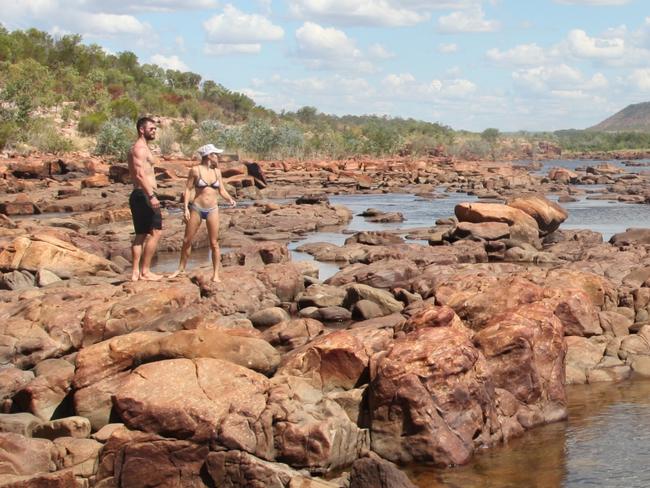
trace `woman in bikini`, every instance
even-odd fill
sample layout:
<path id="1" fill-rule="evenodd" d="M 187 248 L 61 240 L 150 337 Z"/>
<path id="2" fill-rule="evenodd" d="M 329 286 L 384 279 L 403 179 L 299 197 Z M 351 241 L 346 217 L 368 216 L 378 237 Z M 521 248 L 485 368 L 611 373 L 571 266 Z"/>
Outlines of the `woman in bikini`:
<path id="1" fill-rule="evenodd" d="M 233 208 L 236 204 L 235 200 L 226 192 L 218 165 L 219 159 L 218 155 L 224 151 L 211 144 L 207 144 L 198 149 L 201 159 L 201 163 L 190 170 L 183 198 L 184 204 L 184 221 L 186 225 L 178 270 L 169 277 L 173 278 L 184 272 L 191 252 L 192 241 L 203 220 L 205 220 L 209 238 L 212 257 L 213 271 L 212 282 L 219 282 L 220 251 L 218 241 L 219 220 L 218 203 L 217 193 L 228 201 Z M 192 190 L 196 191 L 194 198 L 190 203 Z"/>

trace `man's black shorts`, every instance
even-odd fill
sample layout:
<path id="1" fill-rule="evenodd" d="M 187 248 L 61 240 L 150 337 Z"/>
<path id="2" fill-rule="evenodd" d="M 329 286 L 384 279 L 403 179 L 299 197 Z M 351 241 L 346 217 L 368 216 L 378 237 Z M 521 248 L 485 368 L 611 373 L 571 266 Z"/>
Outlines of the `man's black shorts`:
<path id="1" fill-rule="evenodd" d="M 149 234 L 154 229 L 162 230 L 162 217 L 160 209 L 155 209 L 152 207 L 148 197 L 142 189 L 134 189 L 130 196 L 129 203 L 133 219 L 135 234 Z"/>

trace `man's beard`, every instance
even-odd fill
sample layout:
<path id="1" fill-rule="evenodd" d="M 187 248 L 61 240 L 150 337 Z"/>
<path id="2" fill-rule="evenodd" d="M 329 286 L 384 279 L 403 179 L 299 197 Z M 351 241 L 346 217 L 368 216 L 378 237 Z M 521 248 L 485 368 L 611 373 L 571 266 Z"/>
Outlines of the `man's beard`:
<path id="1" fill-rule="evenodd" d="M 151 133 L 146 133 L 145 132 L 144 137 L 146 141 L 151 141 L 155 139 L 155 134 Z"/>

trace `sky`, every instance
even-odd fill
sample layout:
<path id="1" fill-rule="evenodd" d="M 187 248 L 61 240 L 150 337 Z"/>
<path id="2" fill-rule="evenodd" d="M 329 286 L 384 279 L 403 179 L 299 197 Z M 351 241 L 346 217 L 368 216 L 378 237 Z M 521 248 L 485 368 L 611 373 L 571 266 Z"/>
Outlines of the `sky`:
<path id="1" fill-rule="evenodd" d="M 141 62 L 192 72 L 250 96 L 256 103 L 279 112 L 311 106 L 327 114 L 374 114 L 438 122 L 458 130 L 545 131 L 589 128 L 632 103 L 650 101 L 650 2 L 646 0 L 285 0 L 142 0 L 138 1 L 72 0 L 0 0 L 0 23 L 10 30 L 34 27 L 58 36 L 70 33 L 81 34 L 86 44 L 98 44 L 110 52 L 133 51 Z"/>

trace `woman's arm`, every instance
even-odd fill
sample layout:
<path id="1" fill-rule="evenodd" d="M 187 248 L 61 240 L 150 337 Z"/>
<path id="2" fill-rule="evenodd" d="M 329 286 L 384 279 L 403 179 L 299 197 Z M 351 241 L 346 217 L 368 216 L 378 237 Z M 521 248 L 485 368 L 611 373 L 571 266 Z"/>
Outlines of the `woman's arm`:
<path id="1" fill-rule="evenodd" d="M 189 220 L 189 205 L 192 192 L 194 187 L 196 175 L 195 167 L 192 167 L 189 172 L 186 182 L 186 186 L 183 195 L 184 215 L 185 221 Z"/>
<path id="2" fill-rule="evenodd" d="M 221 172 L 218 168 L 217 171 L 217 175 L 220 183 L 219 188 L 219 192 L 222 197 L 228 201 L 231 207 L 233 207 L 236 205 L 236 201 L 230 196 L 225 187 L 225 185 L 222 178 Z"/>

